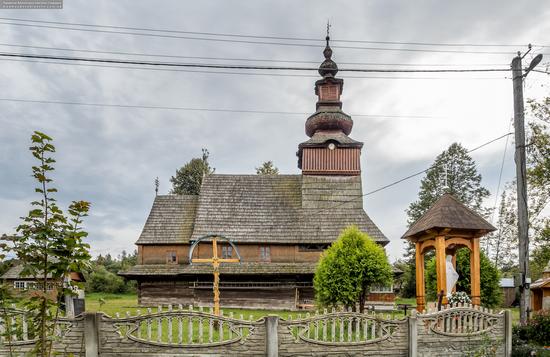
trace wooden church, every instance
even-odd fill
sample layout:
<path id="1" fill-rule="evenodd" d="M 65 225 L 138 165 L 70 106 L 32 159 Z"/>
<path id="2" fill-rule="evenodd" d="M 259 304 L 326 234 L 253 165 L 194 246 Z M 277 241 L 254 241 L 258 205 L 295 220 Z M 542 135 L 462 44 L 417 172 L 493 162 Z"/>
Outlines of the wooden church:
<path id="1" fill-rule="evenodd" d="M 138 264 L 119 275 L 137 280 L 140 305 L 175 304 L 212 305 L 213 295 L 212 264 L 189 263 L 189 247 L 202 236 L 218 234 L 230 239 L 237 246 L 242 263 L 222 264 L 220 268 L 221 280 L 220 285 L 221 305 L 225 307 L 246 307 L 280 309 L 293 309 L 310 306 L 314 298 L 312 279 L 321 252 L 336 240 L 341 230 L 350 225 L 356 225 L 384 247 L 389 241 L 363 210 L 360 157 L 363 143 L 349 138 L 353 125 L 351 117 L 342 111 L 341 97 L 344 80 L 335 77 L 338 71 L 327 36 L 327 45 L 323 53 L 325 59 L 318 69 L 322 78 L 315 83 L 315 92 L 318 97 L 315 111 L 305 122 L 305 132 L 310 139 L 298 145 L 298 166 L 302 172 L 296 175 L 233 175 L 213 174 L 204 177 L 199 195 L 160 195 L 156 197 L 142 232 L 136 243 L 138 247 Z M 392 287 L 377 287 L 369 295 L 370 302 L 393 301 Z M 193 252 L 193 258 L 212 258 L 212 245 L 201 243 Z M 223 258 L 236 257 L 232 245 L 219 243 L 218 256 Z"/>

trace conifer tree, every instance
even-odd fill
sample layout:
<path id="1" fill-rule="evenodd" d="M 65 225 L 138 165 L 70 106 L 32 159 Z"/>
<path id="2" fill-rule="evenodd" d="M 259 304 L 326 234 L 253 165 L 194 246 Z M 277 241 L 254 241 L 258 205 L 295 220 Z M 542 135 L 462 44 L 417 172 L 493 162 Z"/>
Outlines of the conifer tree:
<path id="1" fill-rule="evenodd" d="M 202 156 L 199 158 L 194 158 L 177 170 L 175 176 L 170 177 L 170 181 L 172 184 L 171 194 L 189 195 L 199 195 L 202 180 L 205 175 L 214 174 L 215 169 L 211 167 L 208 160 L 209 158 L 209 151 L 203 147 L 202 152 Z"/>
<path id="2" fill-rule="evenodd" d="M 256 168 L 256 174 L 261 175 L 278 175 L 279 171 L 277 167 L 275 167 L 272 161 L 265 161 L 261 166 Z"/>

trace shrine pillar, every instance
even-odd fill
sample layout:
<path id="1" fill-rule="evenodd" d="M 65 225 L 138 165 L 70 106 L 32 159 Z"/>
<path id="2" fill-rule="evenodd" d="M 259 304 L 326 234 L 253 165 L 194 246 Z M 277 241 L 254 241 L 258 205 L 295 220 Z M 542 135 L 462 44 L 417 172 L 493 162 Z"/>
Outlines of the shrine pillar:
<path id="1" fill-rule="evenodd" d="M 480 237 L 472 238 L 472 248 L 470 254 L 470 272 L 471 294 L 471 300 L 473 305 L 480 305 L 480 260 Z"/>
<path id="2" fill-rule="evenodd" d="M 416 241 L 415 245 L 416 279 L 416 297 L 417 311 L 423 312 L 425 308 L 425 293 L 424 270 L 424 256 L 421 250 L 421 243 Z"/>
<path id="3" fill-rule="evenodd" d="M 443 290 L 443 298 L 442 303 L 445 304 L 447 303 L 446 278 L 446 256 L 445 258 L 446 247 L 445 236 L 440 235 L 436 237 L 435 242 L 436 263 L 437 287 L 437 294 L 440 294 Z"/>

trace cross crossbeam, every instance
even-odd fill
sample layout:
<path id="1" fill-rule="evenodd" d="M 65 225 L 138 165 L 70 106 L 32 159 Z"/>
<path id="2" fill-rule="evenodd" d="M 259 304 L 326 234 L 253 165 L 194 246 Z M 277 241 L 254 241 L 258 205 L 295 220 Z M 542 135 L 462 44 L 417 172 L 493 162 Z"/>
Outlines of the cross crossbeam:
<path id="1" fill-rule="evenodd" d="M 209 235 L 209 236 L 202 237 L 192 245 L 189 253 L 190 263 L 208 263 L 212 264 L 213 268 L 214 281 L 213 285 L 214 305 L 214 314 L 218 316 L 220 315 L 220 305 L 219 282 L 220 281 L 219 274 L 220 274 L 219 269 L 221 263 L 240 263 L 241 259 L 236 246 L 226 238 L 222 236 Z M 192 258 L 194 249 L 202 240 L 210 237 L 212 241 L 212 258 Z M 226 240 L 235 250 L 237 258 L 220 258 L 218 255 L 218 239 Z"/>

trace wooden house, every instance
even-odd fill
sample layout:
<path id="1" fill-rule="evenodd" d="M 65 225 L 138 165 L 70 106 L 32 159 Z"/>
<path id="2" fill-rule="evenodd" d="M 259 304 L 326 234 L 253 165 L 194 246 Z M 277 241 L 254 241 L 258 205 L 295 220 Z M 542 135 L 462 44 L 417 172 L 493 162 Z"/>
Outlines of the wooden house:
<path id="1" fill-rule="evenodd" d="M 541 278 L 531 284 L 531 290 L 532 294 L 531 299 L 532 303 L 532 311 L 546 310 L 550 310 L 550 260 L 545 269 Z"/>
<path id="2" fill-rule="evenodd" d="M 210 234 L 220 234 L 235 243 L 242 259 L 242 264 L 222 264 L 220 290 L 222 307 L 253 307 L 277 309 L 293 309 L 311 305 L 314 298 L 312 279 L 321 252 L 336 240 L 342 230 L 350 225 L 356 225 L 382 246 L 387 244 L 388 240 L 363 209 L 360 157 L 363 144 L 349 137 L 353 124 L 351 117 L 343 112 L 340 98 L 343 88 L 343 80 L 335 77 L 338 69 L 332 58 L 327 36 L 327 45 L 324 51 L 325 60 L 318 69 L 322 78 L 315 83 L 315 92 L 318 97 L 315 112 L 306 120 L 305 131 L 310 139 L 298 145 L 298 167 L 303 171 L 296 175 L 232 175 L 212 174 L 204 177 L 199 195 L 161 195 L 156 197 L 142 232 L 136 243 L 138 247 L 138 264 L 119 275 L 137 280 L 139 301 L 141 305 L 174 304 L 212 305 L 212 265 L 189 263 L 189 247 L 197 239 Z M 393 302 L 394 296 L 392 286 L 373 288 L 370 297 L 371 302 Z M 212 256 L 212 245 L 202 244 L 194 252 L 194 257 L 208 258 Z M 233 247 L 221 244 L 217 247 L 219 257 L 234 257 Z"/>

